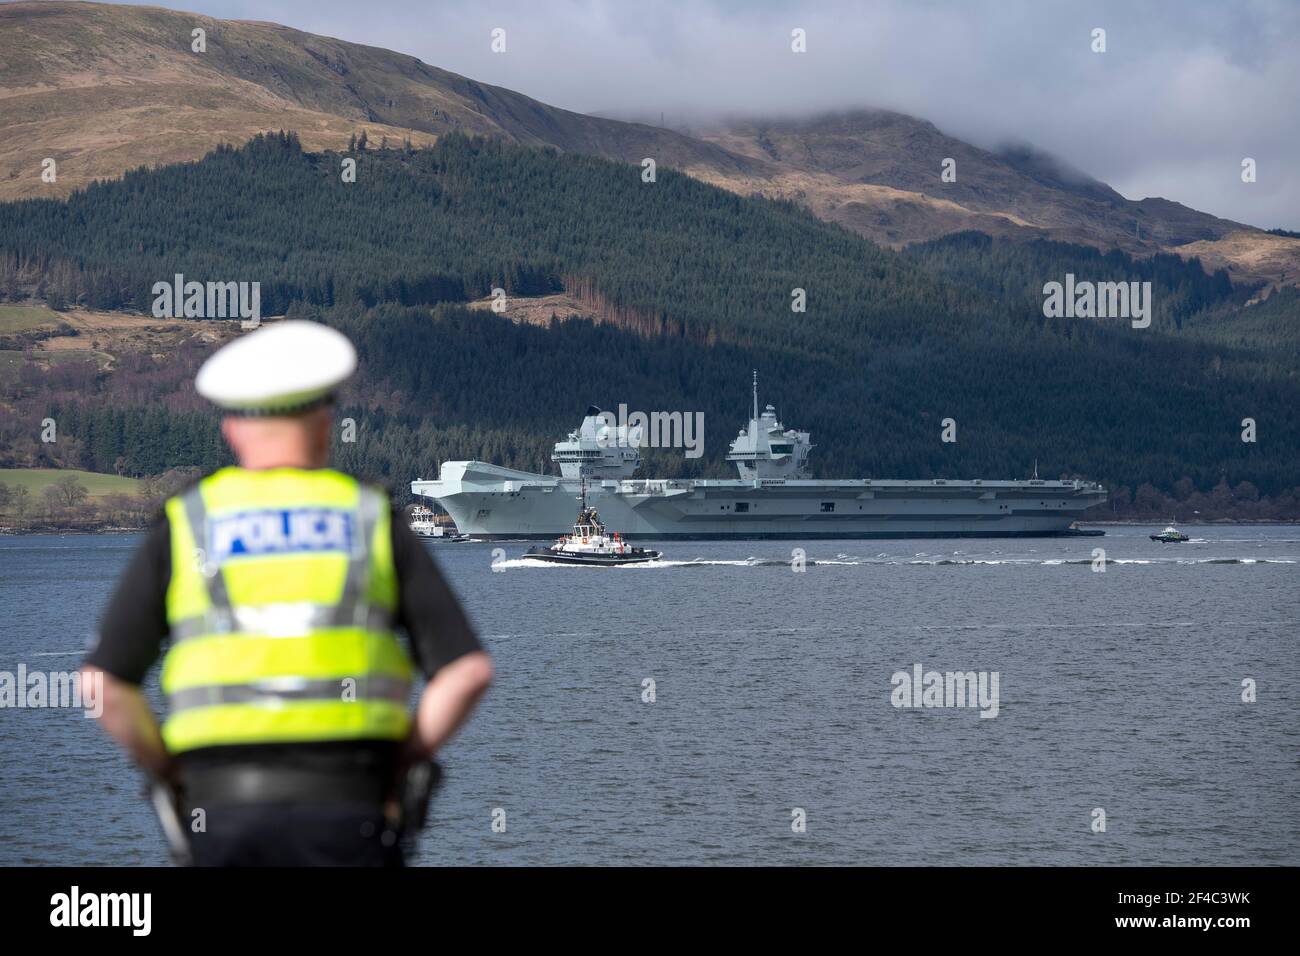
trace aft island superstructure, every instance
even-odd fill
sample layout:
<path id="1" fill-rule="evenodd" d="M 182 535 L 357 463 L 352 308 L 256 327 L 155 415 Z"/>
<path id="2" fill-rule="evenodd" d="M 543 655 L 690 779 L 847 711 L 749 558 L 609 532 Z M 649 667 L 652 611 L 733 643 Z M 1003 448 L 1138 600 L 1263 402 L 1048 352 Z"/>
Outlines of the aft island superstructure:
<path id="1" fill-rule="evenodd" d="M 590 407 L 580 427 L 554 446 L 552 460 L 560 467 L 558 478 L 472 460 L 443 462 L 438 479 L 412 481 L 412 493 L 433 499 L 451 515 L 460 531 L 476 539 L 549 539 L 569 531 L 575 502 L 585 485 L 588 501 L 627 538 L 680 539 L 793 539 L 1043 536 L 1067 533 L 1086 510 L 1105 501 L 1107 493 L 1098 483 L 1080 480 L 972 480 L 808 479 L 811 434 L 782 426 L 771 404 L 759 413 L 756 381 L 750 422 L 731 443 L 727 459 L 738 469 L 738 479 L 663 479 L 634 477 L 641 460 L 635 437 L 611 426 L 598 408 Z"/>

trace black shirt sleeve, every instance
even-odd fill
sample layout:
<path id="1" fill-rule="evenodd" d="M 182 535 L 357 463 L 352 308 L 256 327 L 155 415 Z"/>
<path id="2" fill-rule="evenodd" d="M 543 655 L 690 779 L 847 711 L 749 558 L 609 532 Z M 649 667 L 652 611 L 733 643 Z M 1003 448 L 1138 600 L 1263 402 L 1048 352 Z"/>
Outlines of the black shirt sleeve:
<path id="1" fill-rule="evenodd" d="M 399 586 L 399 603 L 396 625 L 408 634 L 416 661 L 427 676 L 431 676 L 439 669 L 467 653 L 481 650 L 481 645 L 458 600 L 440 573 L 422 541 L 410 530 L 403 513 L 395 508 L 392 515 L 392 538 L 395 568 Z"/>
<path id="2" fill-rule="evenodd" d="M 145 540 L 136 552 L 114 591 L 100 625 L 98 641 L 87 657 L 85 663 L 100 668 L 117 679 L 136 685 L 142 684 L 149 669 L 161 655 L 164 642 L 169 633 L 165 603 L 171 568 L 169 523 L 161 514 L 149 528 Z"/>

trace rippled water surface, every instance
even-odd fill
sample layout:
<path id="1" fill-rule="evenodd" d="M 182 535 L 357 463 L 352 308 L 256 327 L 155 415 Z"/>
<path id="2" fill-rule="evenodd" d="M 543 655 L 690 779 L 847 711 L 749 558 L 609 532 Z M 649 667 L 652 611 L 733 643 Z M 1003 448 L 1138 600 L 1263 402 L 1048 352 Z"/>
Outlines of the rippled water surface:
<path id="1" fill-rule="evenodd" d="M 423 863 L 1300 864 L 1300 665 L 1300 527 L 1188 527 L 1192 542 L 1165 546 L 1146 539 L 1155 528 L 1118 527 L 1099 539 L 669 543 L 664 560 L 645 567 L 566 569 L 519 559 L 526 544 L 430 544 L 470 611 L 497 663 L 497 680 L 478 715 L 442 757 L 448 774 L 418 854 Z M 95 726 L 74 710 L 0 709 L 0 863 L 161 863 L 166 855 L 136 774 Z M 94 623 L 139 536 L 0 537 L 0 671 L 75 669 Z M 971 708 L 900 709 L 891 705 L 891 676 L 919 664 L 926 671 L 997 671 L 999 712 L 990 720 Z M 1258 701 L 1242 702 L 1242 681 L 1256 681 Z M 806 552 L 806 571 L 791 570 L 793 548 Z M 1095 807 L 1105 810 L 1106 832 L 1092 833 Z M 1106 573 L 1093 571 L 1097 547 L 1106 549 Z M 806 815 L 806 833 L 791 830 L 796 809 Z M 496 809 L 504 811 L 505 833 L 491 829 Z"/>

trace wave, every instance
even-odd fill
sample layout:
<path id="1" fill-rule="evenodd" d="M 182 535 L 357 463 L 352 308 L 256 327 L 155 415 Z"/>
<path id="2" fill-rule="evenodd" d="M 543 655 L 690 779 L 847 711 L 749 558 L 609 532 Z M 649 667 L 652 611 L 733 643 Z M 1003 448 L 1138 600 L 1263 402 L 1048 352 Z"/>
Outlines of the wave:
<path id="1" fill-rule="evenodd" d="M 1000 565 L 1054 566 L 1065 565 L 1090 565 L 1095 560 L 1089 557 L 1062 559 L 962 559 L 948 558 L 928 560 L 914 560 L 906 562 L 886 562 L 929 566 Z M 1132 559 L 1108 557 L 1105 563 L 1119 565 L 1167 565 L 1238 564 L 1244 565 L 1263 564 L 1296 564 L 1298 559 L 1284 558 L 1239 558 L 1235 557 L 1188 559 Z"/>
<path id="2" fill-rule="evenodd" d="M 832 559 L 807 559 L 805 567 L 910 566 L 940 567 L 985 566 L 1031 566 L 1035 567 L 1092 565 L 1095 561 L 1092 557 L 1047 559 L 1035 558 L 958 558 L 954 557 L 898 559 L 839 556 Z M 719 559 L 697 558 L 686 560 L 663 559 L 618 566 L 630 569 L 674 569 L 720 567 L 770 567 L 791 568 L 791 560 L 751 557 L 743 559 Z M 1181 565 L 1248 565 L 1267 564 L 1290 565 L 1300 563 L 1300 558 L 1259 558 L 1213 557 L 1196 559 L 1154 558 L 1148 559 L 1106 558 L 1107 565 Z M 493 567 L 502 570 L 530 568 L 594 567 L 577 565 L 564 565 L 528 558 L 516 558 L 493 563 Z"/>

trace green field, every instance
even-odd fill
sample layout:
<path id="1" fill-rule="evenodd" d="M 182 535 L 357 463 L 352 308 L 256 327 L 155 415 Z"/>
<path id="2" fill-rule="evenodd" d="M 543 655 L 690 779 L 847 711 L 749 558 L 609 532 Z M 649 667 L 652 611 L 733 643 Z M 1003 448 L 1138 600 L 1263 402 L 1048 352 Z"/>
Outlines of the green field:
<path id="1" fill-rule="evenodd" d="M 68 364 L 76 362 L 94 361 L 101 369 L 113 361 L 113 356 L 105 352 L 91 349 L 68 349 L 70 350 L 46 351 L 33 350 L 32 357 L 39 360 L 44 360 L 52 364 Z"/>
<path id="2" fill-rule="evenodd" d="M 42 327 L 52 327 L 57 325 L 60 320 L 58 314 L 43 306 L 0 305 L 0 334 L 23 332 Z"/>
<path id="3" fill-rule="evenodd" d="M 0 469 L 0 482 L 12 487 L 20 485 L 28 487 L 34 501 L 39 500 L 44 488 L 67 475 L 75 475 L 88 490 L 92 498 L 118 493 L 123 494 L 136 494 L 140 484 L 138 479 L 71 469 Z"/>
<path id="4" fill-rule="evenodd" d="M 38 369 L 44 367 L 41 363 L 47 363 L 50 367 L 81 362 L 94 362 L 100 370 L 108 368 L 114 360 L 113 356 L 105 352 L 91 349 L 65 350 L 34 350 L 30 352 L 14 350 L 0 350 L 0 385 L 11 385 L 17 382 L 23 366 L 29 364 Z"/>

